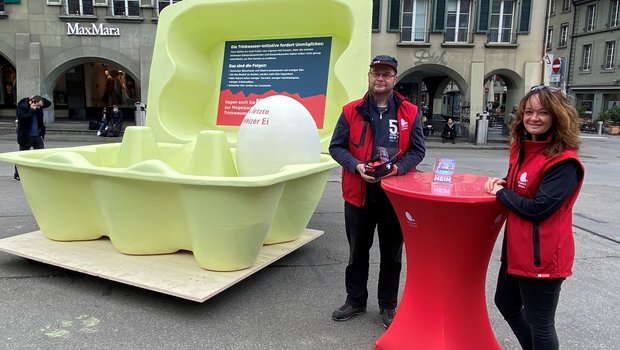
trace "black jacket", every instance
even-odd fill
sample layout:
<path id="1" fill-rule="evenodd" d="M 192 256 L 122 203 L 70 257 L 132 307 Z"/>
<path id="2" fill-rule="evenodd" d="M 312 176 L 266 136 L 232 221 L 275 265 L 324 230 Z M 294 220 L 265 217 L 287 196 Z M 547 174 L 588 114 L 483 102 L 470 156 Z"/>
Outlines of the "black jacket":
<path id="1" fill-rule="evenodd" d="M 17 143 L 23 143 L 27 141 L 34 118 L 37 118 L 39 132 L 39 136 L 44 137 L 46 131 L 43 118 L 43 109 L 51 106 L 51 102 L 43 97 L 43 106 L 39 109 L 30 109 L 29 98 L 23 98 L 18 103 L 16 109 L 16 114 L 18 123 L 17 130 Z"/>

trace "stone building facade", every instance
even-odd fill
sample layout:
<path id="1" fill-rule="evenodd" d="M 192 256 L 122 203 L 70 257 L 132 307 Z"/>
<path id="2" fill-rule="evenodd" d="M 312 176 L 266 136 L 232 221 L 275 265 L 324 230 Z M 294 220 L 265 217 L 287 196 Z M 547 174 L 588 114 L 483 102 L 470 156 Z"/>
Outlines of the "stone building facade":
<path id="1" fill-rule="evenodd" d="M 485 111 L 500 114 L 509 106 L 516 104 L 531 87 L 545 81 L 543 65 L 546 1 L 480 0 L 375 0 L 372 47 L 373 54 L 383 53 L 395 56 L 399 61 L 399 78 L 397 87 L 413 101 L 428 109 L 428 114 L 435 124 L 438 119 L 442 123 L 448 116 L 461 121 L 471 134 L 475 127 L 474 118 Z"/>
<path id="2" fill-rule="evenodd" d="M 555 74 L 551 73 L 551 83 L 566 90 L 568 94 L 574 96 L 576 106 L 584 119 L 596 120 L 600 113 L 614 107 L 620 107 L 620 61 L 618 57 L 618 46 L 620 42 L 620 0 L 557 0 L 549 2 L 549 23 L 547 31 L 546 44 L 547 53 L 553 56 L 560 64 L 560 71 Z"/>
<path id="3" fill-rule="evenodd" d="M 1 0 L 0 5 L 0 64 L 2 68 L 2 87 L 0 95 L 0 116 L 13 115 L 15 100 L 33 94 L 40 94 L 54 101 L 54 108 L 45 115 L 50 122 L 56 118 L 91 119 L 100 117 L 101 108 L 116 103 L 127 109 L 132 108 L 134 103 L 146 100 L 147 89 L 155 34 L 160 11 L 178 0 L 20 0 Z"/>
<path id="4" fill-rule="evenodd" d="M 465 135 L 473 130 L 475 116 L 486 110 L 499 112 L 517 102 L 531 87 L 545 81 L 542 58 L 544 53 L 546 1 L 518 0 L 373 0 L 372 54 L 391 54 L 399 60 L 399 77 L 397 89 L 423 108 L 430 120 L 442 122 L 449 116 L 462 122 Z M 114 73 L 112 80 L 120 80 L 121 95 L 117 98 L 125 108 L 132 108 L 135 102 L 146 102 L 154 38 L 160 11 L 175 0 L 0 0 L 0 63 L 4 72 L 0 116 L 12 115 L 14 99 L 36 93 L 54 100 L 54 109 L 48 113 L 48 121 L 58 118 L 81 119 L 97 119 L 101 108 L 113 102 L 110 97 L 113 90 L 108 73 Z"/>

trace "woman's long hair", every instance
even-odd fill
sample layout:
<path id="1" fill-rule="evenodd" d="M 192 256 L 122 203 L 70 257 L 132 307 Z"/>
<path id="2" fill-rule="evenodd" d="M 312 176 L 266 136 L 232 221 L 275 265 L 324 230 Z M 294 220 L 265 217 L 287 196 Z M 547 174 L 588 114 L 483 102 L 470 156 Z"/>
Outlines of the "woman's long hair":
<path id="1" fill-rule="evenodd" d="M 580 142 L 579 139 L 579 129 L 578 112 L 561 90 L 552 87 L 544 86 L 534 88 L 520 101 L 515 119 L 512 124 L 510 134 L 514 141 L 519 142 L 528 135 L 523 122 L 526 105 L 529 100 L 536 95 L 538 95 L 540 103 L 545 110 L 552 116 L 551 137 L 549 146 L 545 153 L 546 156 L 554 156 L 566 149 L 578 150 Z"/>

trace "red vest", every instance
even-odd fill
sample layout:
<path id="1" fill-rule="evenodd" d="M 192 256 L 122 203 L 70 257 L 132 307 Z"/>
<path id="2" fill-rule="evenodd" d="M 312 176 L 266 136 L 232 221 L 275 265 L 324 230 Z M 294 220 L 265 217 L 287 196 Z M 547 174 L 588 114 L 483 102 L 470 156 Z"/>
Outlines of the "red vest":
<path id="1" fill-rule="evenodd" d="M 506 227 L 506 249 L 509 274 L 535 278 L 558 278 L 571 276 L 575 251 L 572 227 L 572 211 L 573 205 L 579 193 L 583 180 L 583 175 L 577 187 L 570 196 L 552 216 L 541 222 L 534 222 L 523 219 L 513 212 L 509 212 Z M 584 168 L 575 150 L 566 150 L 554 157 L 548 157 L 543 154 L 548 146 L 548 142 L 524 141 L 523 160 L 518 163 L 519 153 L 519 147 L 518 142 L 513 142 L 510 153 L 510 168 L 507 179 L 507 187 L 524 198 L 534 198 L 546 171 L 555 164 L 566 159 L 574 159 L 578 161 L 583 172 Z"/>
<path id="2" fill-rule="evenodd" d="M 369 160 L 372 155 L 373 146 L 372 141 L 372 135 L 369 123 L 364 121 L 363 116 L 357 111 L 357 107 L 363 104 L 364 100 L 368 98 L 367 93 L 364 98 L 351 102 L 343 107 L 343 112 L 349 124 L 349 150 L 354 157 L 362 161 Z M 399 153 L 396 159 L 400 159 L 405 152 L 409 149 L 409 140 L 417 113 L 417 106 L 407 101 L 400 95 L 394 92 L 395 96 L 401 100 L 397 113 L 399 136 Z M 342 179 L 343 197 L 345 201 L 358 207 L 364 206 L 366 195 L 366 183 L 358 173 L 352 173 L 343 168 L 342 175 Z"/>

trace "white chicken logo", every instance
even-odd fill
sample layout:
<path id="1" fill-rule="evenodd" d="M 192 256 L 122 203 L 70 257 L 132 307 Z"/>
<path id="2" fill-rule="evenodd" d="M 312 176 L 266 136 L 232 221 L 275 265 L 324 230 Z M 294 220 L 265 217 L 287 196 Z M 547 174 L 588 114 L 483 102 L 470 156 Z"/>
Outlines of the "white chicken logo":
<path id="1" fill-rule="evenodd" d="M 521 188 L 526 188 L 527 184 L 527 172 L 523 172 L 519 178 L 518 185 Z"/>

